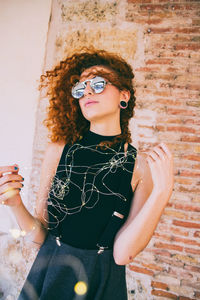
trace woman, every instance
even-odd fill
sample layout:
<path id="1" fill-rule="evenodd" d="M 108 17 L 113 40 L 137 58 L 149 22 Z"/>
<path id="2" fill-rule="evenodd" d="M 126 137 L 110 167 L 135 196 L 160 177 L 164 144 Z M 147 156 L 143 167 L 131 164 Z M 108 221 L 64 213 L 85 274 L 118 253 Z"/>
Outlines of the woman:
<path id="1" fill-rule="evenodd" d="M 96 300 L 127 299 L 127 293 L 125 277 L 125 265 L 132 261 L 139 252 L 144 249 L 152 236 L 163 210 L 171 196 L 173 185 L 173 162 L 172 155 L 166 144 L 162 143 L 157 145 L 144 154 L 137 154 L 137 150 L 130 144 L 131 140 L 128 123 L 133 114 L 135 100 L 132 80 L 134 76 L 131 67 L 120 57 L 102 50 L 89 50 L 78 52 L 67 58 L 52 70 L 41 76 L 40 89 L 46 89 L 50 102 L 45 123 L 49 130 L 51 142 L 47 146 L 42 166 L 39 191 L 37 196 L 36 213 L 34 217 L 29 213 L 23 204 L 20 194 L 23 179 L 20 175 L 18 166 L 5 166 L 0 168 L 0 203 L 11 207 L 21 229 L 28 239 L 41 248 L 20 294 L 19 299 L 49 299 L 87 299 Z M 12 187 L 12 195 L 6 191 Z"/>

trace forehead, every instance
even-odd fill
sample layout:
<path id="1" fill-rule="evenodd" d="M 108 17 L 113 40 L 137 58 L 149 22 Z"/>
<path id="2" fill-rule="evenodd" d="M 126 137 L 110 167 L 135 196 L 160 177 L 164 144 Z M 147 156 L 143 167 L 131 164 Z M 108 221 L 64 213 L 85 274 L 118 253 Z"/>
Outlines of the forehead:
<path id="1" fill-rule="evenodd" d="M 84 70 L 81 74 L 80 77 L 80 81 L 87 80 L 85 79 L 91 78 L 95 75 L 99 75 L 97 74 L 102 73 L 106 75 L 112 74 L 112 72 L 108 67 L 97 65 L 99 66 L 93 66 Z"/>

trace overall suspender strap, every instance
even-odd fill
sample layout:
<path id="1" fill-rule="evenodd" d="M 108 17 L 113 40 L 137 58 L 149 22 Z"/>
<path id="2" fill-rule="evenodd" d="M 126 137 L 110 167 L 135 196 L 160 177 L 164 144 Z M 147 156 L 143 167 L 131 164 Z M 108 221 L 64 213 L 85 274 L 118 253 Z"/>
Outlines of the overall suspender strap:
<path id="1" fill-rule="evenodd" d="M 126 211 L 126 202 L 119 198 L 117 198 L 115 208 L 111 217 L 97 244 L 98 250 L 97 254 L 101 254 L 106 249 L 112 248 L 115 236 L 117 232 L 120 228 L 124 222 L 124 219 Z M 131 172 L 126 172 L 121 169 L 121 179 L 119 187 L 119 191 L 124 191 L 125 196 L 127 194 L 130 188 L 130 184 L 131 182 L 134 165 L 133 160 L 134 158 L 131 158 L 130 162 L 129 160 L 130 166 L 128 163 L 130 171 Z M 126 160 L 130 159 L 129 155 Z M 135 153 L 135 157 L 136 157 L 136 151 Z"/>

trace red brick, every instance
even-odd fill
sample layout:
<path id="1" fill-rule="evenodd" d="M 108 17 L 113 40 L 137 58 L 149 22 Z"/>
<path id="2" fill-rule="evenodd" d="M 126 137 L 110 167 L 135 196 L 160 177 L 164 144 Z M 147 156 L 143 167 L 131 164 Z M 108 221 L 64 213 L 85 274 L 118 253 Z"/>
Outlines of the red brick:
<path id="1" fill-rule="evenodd" d="M 196 206 L 189 204 L 175 203 L 174 206 L 176 209 L 180 209 L 182 210 L 189 211 L 200 212 L 200 207 L 198 206 Z"/>
<path id="2" fill-rule="evenodd" d="M 179 191 L 179 192 L 192 193 L 196 194 L 200 193 L 200 188 L 189 188 L 182 186 L 178 187 L 177 190 L 176 188 L 174 189 Z"/>
<path id="3" fill-rule="evenodd" d="M 150 264 L 142 263 L 142 266 L 148 269 L 154 270 L 157 271 L 163 271 L 164 269 L 165 268 L 154 264 Z"/>
<path id="4" fill-rule="evenodd" d="M 140 8 L 142 10 L 149 11 L 153 11 L 157 10 L 155 11 L 162 10 L 160 11 L 168 9 L 168 5 L 166 4 L 162 5 L 154 4 L 156 5 L 152 4 L 149 4 L 145 5 L 141 5 Z"/>
<path id="5" fill-rule="evenodd" d="M 177 237 L 172 235 L 162 234 L 158 232 L 154 232 L 154 236 L 158 238 L 160 238 L 167 241 L 172 241 L 176 242 L 181 243 L 192 245 L 199 246 L 200 248 L 200 243 L 198 241 L 194 240 L 181 238 L 182 237 Z"/>
<path id="6" fill-rule="evenodd" d="M 172 32 L 172 28 L 170 27 L 165 28 L 161 27 L 160 28 L 156 27 L 152 27 L 154 28 L 151 28 L 151 33 L 159 34 L 168 33 Z"/>
<path id="7" fill-rule="evenodd" d="M 200 141 L 200 137 L 196 136 L 182 136 L 181 139 L 181 141 L 186 142 L 195 142 L 199 143 Z"/>
<path id="8" fill-rule="evenodd" d="M 129 266 L 130 270 L 131 270 L 138 273 L 146 274 L 152 276 L 154 275 L 154 272 L 145 268 L 140 267 L 130 264 Z"/>
<path id="9" fill-rule="evenodd" d="M 187 193 L 199 194 L 200 192 L 200 188 L 199 188 L 195 186 L 190 188 L 187 186 L 180 185 L 179 187 L 176 187 L 176 184 L 174 187 L 175 192 L 177 189 L 177 191 Z M 197 183 L 196 184 L 197 186 Z"/>
<path id="10" fill-rule="evenodd" d="M 162 90 L 162 91 L 155 90 L 154 95 L 164 97 L 170 97 L 171 96 L 170 91 L 166 90 Z M 149 96 L 149 93 L 152 93 L 152 90 L 145 89 L 147 90 L 145 91 Z"/>
<path id="11" fill-rule="evenodd" d="M 193 181 L 192 179 L 180 178 L 175 177 L 176 184 L 177 183 L 187 185 L 185 184 L 190 185 L 194 182 Z"/>
<path id="12" fill-rule="evenodd" d="M 151 292 L 151 294 L 156 296 L 165 297 L 169 299 L 178 299 L 176 300 L 180 299 L 174 294 L 170 293 L 166 291 L 158 290 L 153 289 Z"/>
<path id="13" fill-rule="evenodd" d="M 178 228 L 175 228 L 171 226 L 170 228 L 170 232 L 171 231 L 175 234 L 184 236 L 188 236 L 189 234 L 189 232 L 187 231 L 182 230 Z"/>
<path id="14" fill-rule="evenodd" d="M 150 3 L 153 1 L 151 0 L 127 0 L 128 3 Z"/>
<path id="15" fill-rule="evenodd" d="M 171 40 L 178 42 L 197 42 L 199 41 L 199 37 L 194 35 L 184 35 L 186 34 L 181 35 L 175 34 L 177 35 L 171 35 Z M 184 69 L 183 71 L 187 72 L 188 69 L 189 71 L 189 68 Z"/>
<path id="16" fill-rule="evenodd" d="M 167 108 L 167 111 L 170 116 L 170 114 L 175 115 L 176 115 L 189 116 L 187 115 L 192 116 L 196 116 L 196 112 L 192 110 L 182 109 L 178 109 L 170 108 L 171 107 Z"/>
<path id="17" fill-rule="evenodd" d="M 178 245 L 169 244 L 160 242 L 157 242 L 153 245 L 157 248 L 160 248 L 173 250 L 178 251 L 183 251 L 183 247 Z"/>
<path id="18" fill-rule="evenodd" d="M 173 220 L 173 225 L 184 227 L 189 228 L 194 228 L 194 229 L 196 228 L 200 228 L 200 224 L 196 223 L 190 222 L 185 221 Z"/>
<path id="19" fill-rule="evenodd" d="M 161 98 L 159 99 L 157 99 L 156 102 L 162 104 L 171 105 L 176 106 L 180 106 L 181 105 L 181 101 L 179 101 L 175 99 L 174 100 Z"/>
<path id="20" fill-rule="evenodd" d="M 168 143 L 168 144 L 173 151 L 174 153 L 174 151 L 178 151 L 180 153 L 184 152 L 185 153 L 189 151 L 190 153 L 192 145 L 189 143 L 184 143 L 180 142 L 178 143 Z"/>
<path id="21" fill-rule="evenodd" d="M 162 282 L 160 282 L 152 281 L 151 284 L 152 287 L 155 288 L 161 289 L 164 290 L 169 290 L 169 289 L 168 285 Z"/>
<path id="22" fill-rule="evenodd" d="M 196 173 L 195 171 L 195 173 L 190 171 L 182 170 L 180 171 L 179 172 L 179 176 L 190 177 L 195 177 L 200 178 L 200 173 Z"/>
<path id="23" fill-rule="evenodd" d="M 187 43 L 189 44 L 178 44 L 174 45 L 174 50 L 191 50 L 196 51 L 200 50 L 200 45 L 192 43 Z"/>
<path id="24" fill-rule="evenodd" d="M 192 126 L 192 124 L 196 125 L 200 125 L 200 120 L 196 119 L 184 119 L 183 123 L 184 121 L 184 124 L 191 124 Z"/>
<path id="25" fill-rule="evenodd" d="M 155 238 L 156 237 L 161 238 L 165 240 L 170 241 L 172 240 L 172 235 L 168 236 L 170 235 L 160 233 L 156 231 L 154 233 Z"/>
<path id="26" fill-rule="evenodd" d="M 182 157 L 185 159 L 195 161 L 200 161 L 200 155 L 194 155 L 190 154 L 192 155 L 186 155 Z"/>
<path id="27" fill-rule="evenodd" d="M 145 21 L 147 22 L 144 22 L 144 24 L 147 23 L 145 24 L 154 25 L 162 23 L 162 20 L 158 15 L 156 19 L 156 17 L 154 18 L 150 18 L 149 20 L 149 18 Z"/>
<path id="28" fill-rule="evenodd" d="M 192 165 L 192 169 L 200 169 L 200 165 Z"/>
<path id="29" fill-rule="evenodd" d="M 184 248 L 185 252 L 192 254 L 195 254 L 200 255 L 200 250 L 192 248 Z"/>
<path id="30" fill-rule="evenodd" d="M 165 64 L 163 65 L 167 64 L 171 64 L 174 62 L 170 59 L 153 59 L 155 60 L 150 60 L 146 61 L 147 66 L 149 64 L 158 64 L 160 65 Z"/>
<path id="31" fill-rule="evenodd" d="M 155 127 L 155 131 L 165 131 L 166 130 L 165 126 L 160 125 L 156 125 Z"/>
<path id="32" fill-rule="evenodd" d="M 173 32 L 176 33 L 186 33 L 184 34 L 198 33 L 200 32 L 200 28 L 195 28 L 189 27 L 185 28 L 181 27 L 183 28 L 179 27 L 175 27 L 177 28 L 173 28 Z"/>
<path id="33" fill-rule="evenodd" d="M 186 244 L 193 245 L 200 247 L 200 243 L 199 243 L 195 240 L 188 239 L 184 239 L 179 237 L 172 237 L 172 241 L 178 242 Z"/>
<path id="34" fill-rule="evenodd" d="M 180 219 L 184 219 L 184 220 L 188 218 L 187 214 L 176 210 L 171 209 L 167 209 L 164 211 L 164 215 Z"/>
<path id="35" fill-rule="evenodd" d="M 159 71 L 159 68 L 157 67 L 149 67 L 151 68 L 147 67 L 141 67 L 134 70 L 137 72 L 152 72 Z"/>

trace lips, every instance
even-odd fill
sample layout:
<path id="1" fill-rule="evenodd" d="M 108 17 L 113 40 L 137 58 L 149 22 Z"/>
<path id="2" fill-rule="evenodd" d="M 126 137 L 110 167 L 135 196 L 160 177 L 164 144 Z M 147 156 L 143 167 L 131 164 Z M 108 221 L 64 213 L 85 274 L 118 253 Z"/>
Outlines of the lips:
<path id="1" fill-rule="evenodd" d="M 85 101 L 87 102 L 83 105 L 86 107 L 96 103 L 98 103 L 98 101 L 91 100 L 87 100 L 89 101 Z"/>

